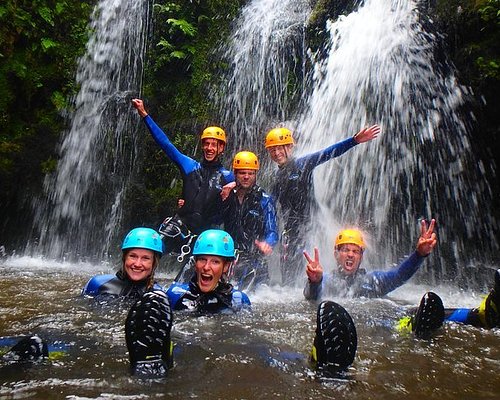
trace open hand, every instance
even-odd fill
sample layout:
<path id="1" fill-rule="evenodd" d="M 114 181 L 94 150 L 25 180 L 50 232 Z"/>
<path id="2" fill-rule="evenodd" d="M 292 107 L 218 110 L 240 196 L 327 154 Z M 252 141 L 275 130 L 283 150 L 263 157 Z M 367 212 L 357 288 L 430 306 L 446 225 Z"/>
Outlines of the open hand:
<path id="1" fill-rule="evenodd" d="M 357 133 L 354 137 L 354 139 L 358 144 L 367 142 L 377 138 L 380 133 L 381 129 L 378 125 L 374 125 L 368 128 L 364 128 Z"/>

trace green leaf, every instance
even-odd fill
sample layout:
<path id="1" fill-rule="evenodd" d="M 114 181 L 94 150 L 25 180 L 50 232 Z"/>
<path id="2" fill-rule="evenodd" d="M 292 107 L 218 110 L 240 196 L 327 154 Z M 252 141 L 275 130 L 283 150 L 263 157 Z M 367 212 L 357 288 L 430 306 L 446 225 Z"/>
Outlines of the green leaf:
<path id="1" fill-rule="evenodd" d="M 185 20 L 183 19 L 175 19 L 171 18 L 167 20 L 167 23 L 180 30 L 187 36 L 193 37 L 197 34 L 197 29 L 191 24 Z"/>
<path id="2" fill-rule="evenodd" d="M 48 23 L 52 26 L 54 26 L 54 24 L 52 10 L 47 7 L 43 7 L 38 10 L 39 15 Z"/>
<path id="3" fill-rule="evenodd" d="M 42 48 L 45 52 L 46 51 L 51 48 L 57 47 L 58 45 L 56 42 L 48 38 L 42 38 L 41 41 Z"/>

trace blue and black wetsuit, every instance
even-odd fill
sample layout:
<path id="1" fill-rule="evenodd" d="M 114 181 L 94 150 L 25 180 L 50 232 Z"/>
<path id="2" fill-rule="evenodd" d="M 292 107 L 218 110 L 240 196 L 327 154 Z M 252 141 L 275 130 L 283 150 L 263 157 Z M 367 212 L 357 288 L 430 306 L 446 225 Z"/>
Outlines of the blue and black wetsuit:
<path id="1" fill-rule="evenodd" d="M 376 271 L 366 272 L 366 270 L 361 268 L 353 275 L 344 275 L 340 273 L 335 275 L 329 274 L 324 274 L 321 282 L 315 283 L 308 281 L 304 289 L 304 295 L 307 300 L 319 300 L 327 296 L 338 297 L 336 296 L 367 297 L 371 298 L 378 297 L 382 297 L 402 285 L 414 275 L 422 263 L 425 258 L 414 252 L 397 267 L 387 271 Z"/>
<path id="2" fill-rule="evenodd" d="M 138 299 L 148 290 L 147 285 L 148 287 L 149 278 L 143 281 L 135 282 L 131 280 L 120 270 L 114 275 L 110 274 L 102 275 L 97 275 L 91 278 L 84 287 L 81 294 L 87 296 L 95 297 L 100 296 L 127 297 L 127 298 Z M 154 283 L 153 289 L 156 290 L 166 291 L 163 287 L 156 283 Z"/>
<path id="3" fill-rule="evenodd" d="M 166 292 L 173 310 L 180 310 L 193 311 L 203 313 L 237 312 L 243 309 L 249 309 L 251 305 L 249 298 L 244 292 L 234 289 L 232 285 L 224 281 L 219 282 L 218 286 L 213 291 L 206 293 L 201 292 L 198 287 L 196 281 L 196 274 L 188 283 L 181 283 L 173 282 Z"/>
<path id="4" fill-rule="evenodd" d="M 149 115 L 143 119 L 151 134 L 156 142 L 166 154 L 171 161 L 175 163 L 181 172 L 183 183 L 182 197 L 184 200 L 184 206 L 177 211 L 178 216 L 181 220 L 193 233 L 198 234 L 218 223 L 220 218 L 221 201 L 220 194 L 223 186 L 234 181 L 234 176 L 231 172 L 223 168 L 222 164 L 218 160 L 211 162 L 203 161 L 201 163 L 181 153 L 171 142 L 166 135 Z"/>
<path id="5" fill-rule="evenodd" d="M 304 240 L 310 221 L 311 212 L 316 205 L 314 196 L 313 173 L 316 167 L 331 159 L 340 156 L 358 144 L 353 138 L 349 138 L 317 152 L 297 158 L 292 158 L 285 164 L 279 167 L 271 192 L 272 195 L 280 205 L 284 224 L 285 234 L 283 239 L 287 248 L 286 255 L 283 259 L 282 270 L 284 284 L 292 284 L 302 272 L 302 252 L 304 248 Z"/>
<path id="6" fill-rule="evenodd" d="M 241 204 L 236 194 L 233 190 L 224 203 L 223 221 L 225 230 L 232 236 L 239 253 L 238 260 L 235 266 L 233 280 L 238 283 L 238 288 L 244 290 L 262 283 L 269 283 L 268 265 L 264 257 L 256 247 L 254 243 L 255 240 L 267 242 L 270 246 L 274 247 L 279 237 L 276 219 L 276 211 L 273 199 L 259 186 L 254 185 L 245 195 Z"/>

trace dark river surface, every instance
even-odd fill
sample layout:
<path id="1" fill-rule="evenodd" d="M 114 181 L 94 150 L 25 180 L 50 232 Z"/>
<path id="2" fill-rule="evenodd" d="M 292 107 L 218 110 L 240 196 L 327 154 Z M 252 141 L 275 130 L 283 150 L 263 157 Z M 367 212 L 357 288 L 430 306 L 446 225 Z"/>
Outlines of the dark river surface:
<path id="1" fill-rule="evenodd" d="M 111 265 L 66 264 L 25 257 L 8 259 L 0 262 L 0 336 L 39 333 L 57 350 L 63 342 L 66 350 L 54 354 L 47 360 L 27 365 L 1 365 L 0 370 L 0 399 L 150 399 L 162 398 L 185 399 L 345 399 L 487 399 L 500 398 L 500 330 L 484 330 L 456 324 L 447 324 L 430 340 L 419 340 L 396 332 L 392 325 L 412 305 L 417 303 L 424 292 L 432 289 L 441 295 L 446 306 L 474 306 L 480 303 L 481 294 L 448 287 L 433 288 L 408 284 L 383 299 L 335 299 L 352 314 L 358 333 L 358 350 L 354 364 L 344 378 L 318 378 L 308 364 L 308 356 L 314 335 L 315 305 L 304 300 L 300 289 L 265 287 L 250 295 L 253 305 L 253 312 L 230 316 L 195 317 L 176 316 L 172 336 L 176 344 L 175 365 L 166 379 L 142 381 L 130 376 L 123 326 L 129 305 L 122 303 L 99 305 L 78 296 L 81 289 L 91 275 L 112 272 Z M 167 284 L 173 278 L 167 272 L 157 276 L 160 283 Z"/>

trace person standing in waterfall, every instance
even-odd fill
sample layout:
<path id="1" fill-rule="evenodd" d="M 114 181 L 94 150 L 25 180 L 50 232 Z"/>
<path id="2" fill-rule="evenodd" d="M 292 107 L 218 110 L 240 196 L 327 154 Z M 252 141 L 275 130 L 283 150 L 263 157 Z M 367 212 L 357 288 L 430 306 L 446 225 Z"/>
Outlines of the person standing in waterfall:
<path id="1" fill-rule="evenodd" d="M 238 253 L 237 261 L 234 266 L 232 279 L 240 290 L 248 290 L 255 289 L 258 285 L 269 283 L 269 276 L 268 265 L 265 257 L 271 254 L 279 238 L 276 219 L 276 211 L 273 199 L 260 187 L 256 183 L 259 162 L 258 158 L 254 153 L 247 151 L 241 151 L 234 156 L 233 163 L 233 170 L 236 181 L 236 186 L 231 192 L 223 204 L 223 216 L 224 228 L 234 239 Z"/>
<path id="2" fill-rule="evenodd" d="M 315 204 L 313 180 L 313 172 L 316 167 L 333 158 L 340 156 L 355 146 L 376 139 L 380 132 L 380 127 L 376 125 L 362 129 L 352 137 L 332 145 L 322 150 L 297 158 L 293 158 L 294 142 L 292 132 L 286 128 L 275 128 L 266 133 L 265 146 L 272 161 L 278 165 L 278 171 L 274 178 L 274 184 L 271 190 L 271 195 L 280 205 L 284 228 L 281 240 L 282 244 L 281 269 L 284 285 L 293 285 L 301 274 L 302 268 L 302 253 L 305 244 L 304 237 L 306 236 L 313 204 Z"/>
<path id="3" fill-rule="evenodd" d="M 180 152 L 172 143 L 161 129 L 146 111 L 143 100 L 133 98 L 132 103 L 149 130 L 153 138 L 166 154 L 169 159 L 176 164 L 181 173 L 183 182 L 182 196 L 183 202 L 181 207 L 177 209 L 175 216 L 162 224 L 162 228 L 168 238 L 175 235 L 182 230 L 178 225 L 183 224 L 188 228 L 191 233 L 197 235 L 217 223 L 221 206 L 221 199 L 220 192 L 225 185 L 235 180 L 232 173 L 223 167 L 220 160 L 224 151 L 226 143 L 226 132 L 218 126 L 207 127 L 201 134 L 201 146 L 203 154 L 203 160 L 199 162 Z M 168 252 L 173 249 L 167 248 Z"/>

